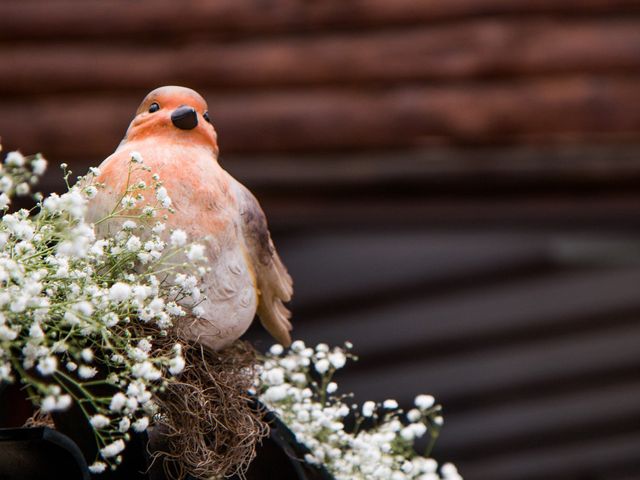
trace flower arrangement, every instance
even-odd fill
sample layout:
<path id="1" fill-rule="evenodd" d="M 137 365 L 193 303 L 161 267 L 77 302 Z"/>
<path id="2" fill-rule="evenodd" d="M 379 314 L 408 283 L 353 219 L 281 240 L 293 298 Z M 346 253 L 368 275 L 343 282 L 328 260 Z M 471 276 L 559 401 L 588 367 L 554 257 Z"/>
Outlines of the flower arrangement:
<path id="1" fill-rule="evenodd" d="M 415 399 L 415 407 L 405 414 L 392 398 L 378 404 L 368 400 L 360 407 L 348 404 L 349 395 L 337 395 L 338 385 L 333 379 L 335 372 L 343 368 L 348 360 L 355 358 L 351 352 L 352 346 L 349 342 L 342 348 L 319 344 L 314 348 L 306 347 L 303 341 L 297 340 L 286 353 L 281 345 L 273 345 L 265 358 L 256 388 L 262 402 L 279 416 L 295 435 L 297 441 L 310 449 L 304 459 L 309 463 L 323 466 L 337 479 L 438 480 L 458 480 L 462 478 L 453 464 L 443 464 L 438 475 L 438 463 L 429 457 L 442 425 L 441 408 L 430 395 L 418 395 Z M 430 437 L 424 455 L 417 454 L 414 449 L 415 440 L 426 435 Z M 344 426 L 348 421 L 353 424 L 351 428 Z"/>
<path id="2" fill-rule="evenodd" d="M 87 205 L 102 186 L 95 180 L 99 173 L 95 168 L 70 187 L 70 171 L 62 164 L 67 193 L 45 197 L 31 190 L 48 165 L 40 155 L 26 157 L 18 152 L 9 152 L 0 168 L 0 382 L 21 381 L 34 405 L 47 415 L 77 408 L 94 435 L 96 457 L 89 468 L 94 475 L 117 467 L 132 432 L 141 432 L 169 417 L 176 423 L 183 421 L 182 412 L 199 403 L 189 421 L 198 416 L 213 429 L 217 420 L 203 411 L 211 397 L 202 397 L 207 381 L 192 365 L 205 356 L 179 340 L 172 327 L 175 320 L 186 315 L 200 316 L 200 277 L 207 272 L 203 246 L 189 243 L 183 230 L 167 231 L 164 222 L 172 213 L 171 200 L 157 175 L 151 185 L 131 180 L 124 193 L 106 216 L 90 224 L 86 218 Z M 350 397 L 339 393 L 332 375 L 354 357 L 350 345 L 332 349 L 323 343 L 311 349 L 298 340 L 287 351 L 275 344 L 255 369 L 252 357 L 239 347 L 240 353 L 250 365 L 239 365 L 244 375 L 256 380 L 253 393 L 286 424 L 309 452 L 303 459 L 313 465 L 324 466 L 336 479 L 462 479 L 452 464 L 439 465 L 429 456 L 442 424 L 441 409 L 430 395 L 417 396 L 414 408 L 404 413 L 395 401 L 366 402 L 360 407 L 346 404 Z M 36 202 L 35 209 L 8 213 L 13 197 L 32 195 Z M 129 179 L 134 179 L 137 170 L 147 168 L 139 154 L 131 153 Z M 98 238 L 95 228 L 106 221 L 119 226 L 108 238 Z M 265 428 L 250 419 L 241 429 L 259 438 Z M 196 464 L 204 465 L 198 441 L 186 448 Z M 414 451 L 415 440 L 426 435 L 428 440 L 424 456 Z M 162 410 L 162 392 L 176 407 Z M 236 389 L 242 392 L 249 388 L 240 380 Z M 210 455 L 207 461 L 218 461 L 218 457 Z"/>
<path id="3" fill-rule="evenodd" d="M 109 238 L 97 239 L 94 227 L 85 220 L 87 202 L 101 186 L 95 183 L 96 169 L 62 195 L 53 194 L 45 199 L 37 195 L 36 215 L 24 209 L 12 214 L 7 213 L 13 195 L 27 195 L 47 165 L 42 156 L 26 157 L 12 151 L 6 157 L 0 176 L 0 200 L 4 214 L 0 225 L 0 381 L 13 381 L 17 375 L 24 385 L 32 402 L 44 412 L 57 412 L 76 405 L 93 429 L 99 456 L 89 469 L 96 474 L 118 464 L 131 431 L 144 432 L 157 409 L 152 396 L 184 368 L 181 343 L 176 342 L 166 349 L 153 348 L 155 335 L 166 336 L 174 318 L 186 315 L 188 309 L 197 314 L 199 298 L 198 275 L 204 273 L 202 249 L 198 244 L 188 245 L 185 233 L 178 230 L 171 232 L 169 245 L 160 236 L 166 227 L 156 218 L 169 213 L 170 201 L 159 177 L 152 186 L 139 183 L 128 185 L 125 193 L 109 215 L 97 223 L 121 219 L 122 228 Z M 134 209 L 147 190 L 155 192 L 156 204 L 143 207 L 137 214 Z M 130 169 L 145 168 L 139 156 L 133 154 Z M 177 262 L 180 253 L 184 253 L 191 263 Z M 63 166 L 66 182 L 71 173 Z"/>

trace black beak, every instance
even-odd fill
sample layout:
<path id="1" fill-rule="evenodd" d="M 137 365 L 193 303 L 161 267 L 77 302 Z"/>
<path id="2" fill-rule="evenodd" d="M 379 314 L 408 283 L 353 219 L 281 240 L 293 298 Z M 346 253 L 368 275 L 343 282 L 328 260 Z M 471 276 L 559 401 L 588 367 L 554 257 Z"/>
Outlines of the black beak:
<path id="1" fill-rule="evenodd" d="M 198 120 L 196 111 L 192 108 L 187 106 L 179 106 L 171 115 L 171 119 L 173 124 L 177 127 L 184 130 L 190 130 L 194 128 L 198 125 Z"/>

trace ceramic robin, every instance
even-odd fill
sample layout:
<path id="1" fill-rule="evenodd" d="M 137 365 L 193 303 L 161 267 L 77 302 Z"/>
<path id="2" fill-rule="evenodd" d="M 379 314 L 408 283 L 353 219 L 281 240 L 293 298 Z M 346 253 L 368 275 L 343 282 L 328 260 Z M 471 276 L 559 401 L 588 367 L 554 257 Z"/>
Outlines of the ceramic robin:
<path id="1" fill-rule="evenodd" d="M 126 188 L 131 152 L 139 152 L 151 170 L 146 181 L 150 181 L 152 172 L 159 175 L 170 196 L 175 213 L 166 222 L 168 229 L 183 229 L 189 236 L 190 240 L 205 244 L 211 269 L 203 281 L 205 300 L 200 304 L 205 312 L 202 318 L 185 320 L 179 327 L 184 336 L 217 350 L 226 346 L 238 338 L 247 330 L 257 313 L 263 325 L 276 340 L 287 347 L 290 343 L 290 314 L 283 303 L 290 300 L 292 293 L 292 280 L 274 248 L 263 211 L 253 195 L 218 164 L 217 134 L 209 118 L 207 103 L 197 92 L 184 87 L 166 86 L 151 91 L 142 102 L 120 145 L 100 166 L 100 174 L 96 181 L 106 184 L 90 205 L 90 220 L 96 220 L 118 201 Z M 109 225 L 100 225 L 98 235 L 108 235 Z M 145 179 L 143 171 L 138 178 Z"/>

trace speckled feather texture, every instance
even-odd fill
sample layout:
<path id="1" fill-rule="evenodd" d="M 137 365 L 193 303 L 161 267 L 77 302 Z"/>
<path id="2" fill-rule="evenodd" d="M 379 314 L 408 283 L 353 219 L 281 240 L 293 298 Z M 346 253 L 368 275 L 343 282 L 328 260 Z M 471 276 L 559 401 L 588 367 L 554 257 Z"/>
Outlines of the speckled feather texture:
<path id="1" fill-rule="evenodd" d="M 144 180 L 150 185 L 152 173 L 158 173 L 172 200 L 175 211 L 166 222 L 168 229 L 183 229 L 191 240 L 205 245 L 211 268 L 203 282 L 206 299 L 201 305 L 206 313 L 200 318 L 187 318 L 179 327 L 185 337 L 217 350 L 229 345 L 246 331 L 257 313 L 263 325 L 277 341 L 286 346 L 290 344 L 290 313 L 284 305 L 292 296 L 292 280 L 274 248 L 263 211 L 254 196 L 219 165 L 217 139 L 214 127 L 206 120 L 207 104 L 197 92 L 183 87 L 170 86 L 159 88 L 149 93 L 140 106 L 123 140 L 114 153 L 101 163 L 98 181 L 106 185 L 90 203 L 89 219 L 94 222 L 106 215 L 126 189 L 131 152 L 139 152 L 152 172 L 137 172 L 132 181 Z M 183 106 L 193 107 L 197 116 L 197 125 L 191 129 L 178 128 L 172 123 L 171 114 Z M 97 227 L 98 235 L 108 236 L 116 225 L 105 222 Z M 157 103 L 159 110 L 150 112 L 150 105 Z"/>

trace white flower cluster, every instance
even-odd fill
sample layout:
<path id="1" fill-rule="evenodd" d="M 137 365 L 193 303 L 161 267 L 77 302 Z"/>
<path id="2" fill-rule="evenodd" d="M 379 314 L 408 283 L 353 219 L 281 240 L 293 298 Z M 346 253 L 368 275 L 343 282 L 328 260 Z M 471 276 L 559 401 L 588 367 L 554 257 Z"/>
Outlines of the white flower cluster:
<path id="1" fill-rule="evenodd" d="M 123 198 L 103 220 L 122 225 L 118 232 L 106 239 L 97 239 L 93 225 L 85 221 L 87 204 L 101 186 L 94 181 L 98 171 L 94 170 L 66 193 L 38 200 L 39 212 L 34 218 L 27 210 L 4 214 L 0 221 L 0 381 L 14 381 L 17 377 L 25 386 L 32 400 L 45 412 L 63 410 L 76 403 L 94 430 L 101 459 L 90 467 L 96 473 L 118 464 L 131 430 L 144 431 L 157 410 L 152 396 L 185 367 L 180 343 L 162 350 L 155 348 L 154 339 L 144 333 L 149 326 L 158 336 L 166 336 L 175 319 L 184 316 L 203 299 L 198 278 L 205 273 L 203 248 L 198 245 L 188 245 L 183 231 L 167 232 L 167 243 L 164 236 L 165 224 L 150 219 L 171 203 L 158 178 L 149 186 L 140 182 L 128 186 Z M 28 174 L 25 158 L 13 151 L 4 162 L 12 167 L 0 170 L 0 185 L 5 185 L 3 195 L 19 193 L 17 188 L 5 187 Z M 143 199 L 146 189 L 155 189 L 157 203 L 133 212 L 132 207 Z M 132 155 L 130 174 L 144 168 L 138 155 Z M 193 264 L 189 267 L 171 260 L 187 254 Z M 41 157 L 31 161 L 33 173 L 42 171 Z M 113 394 L 104 398 L 105 384 L 113 389 Z M 96 387 L 103 393 L 95 395 Z"/>
<path id="2" fill-rule="evenodd" d="M 352 358 L 350 343 L 343 348 L 331 348 L 323 343 L 311 349 L 301 341 L 296 341 L 286 353 L 281 345 L 274 345 L 264 361 L 257 387 L 262 402 L 277 414 L 295 435 L 297 441 L 310 449 L 304 460 L 310 463 L 323 466 L 337 479 L 462 480 L 453 464 L 438 465 L 429 455 L 442 424 L 441 409 L 430 395 L 419 395 L 415 400 L 415 407 L 405 413 L 398 408 L 398 404 L 393 398 L 380 403 L 366 401 L 360 409 L 355 405 L 349 406 L 345 401 L 349 397 L 335 395 L 339 386 L 333 380 L 333 374 L 344 366 L 348 358 Z M 414 442 L 425 435 L 430 439 L 424 456 L 418 455 L 414 448 Z M 345 423 L 355 425 L 346 429 Z"/>
<path id="3" fill-rule="evenodd" d="M 17 151 L 7 153 L 3 163 L 0 163 L 0 211 L 6 211 L 9 207 L 12 196 L 24 196 L 31 193 L 32 186 L 36 184 L 47 168 L 47 161 L 39 154 L 32 156 L 26 157 Z"/>

